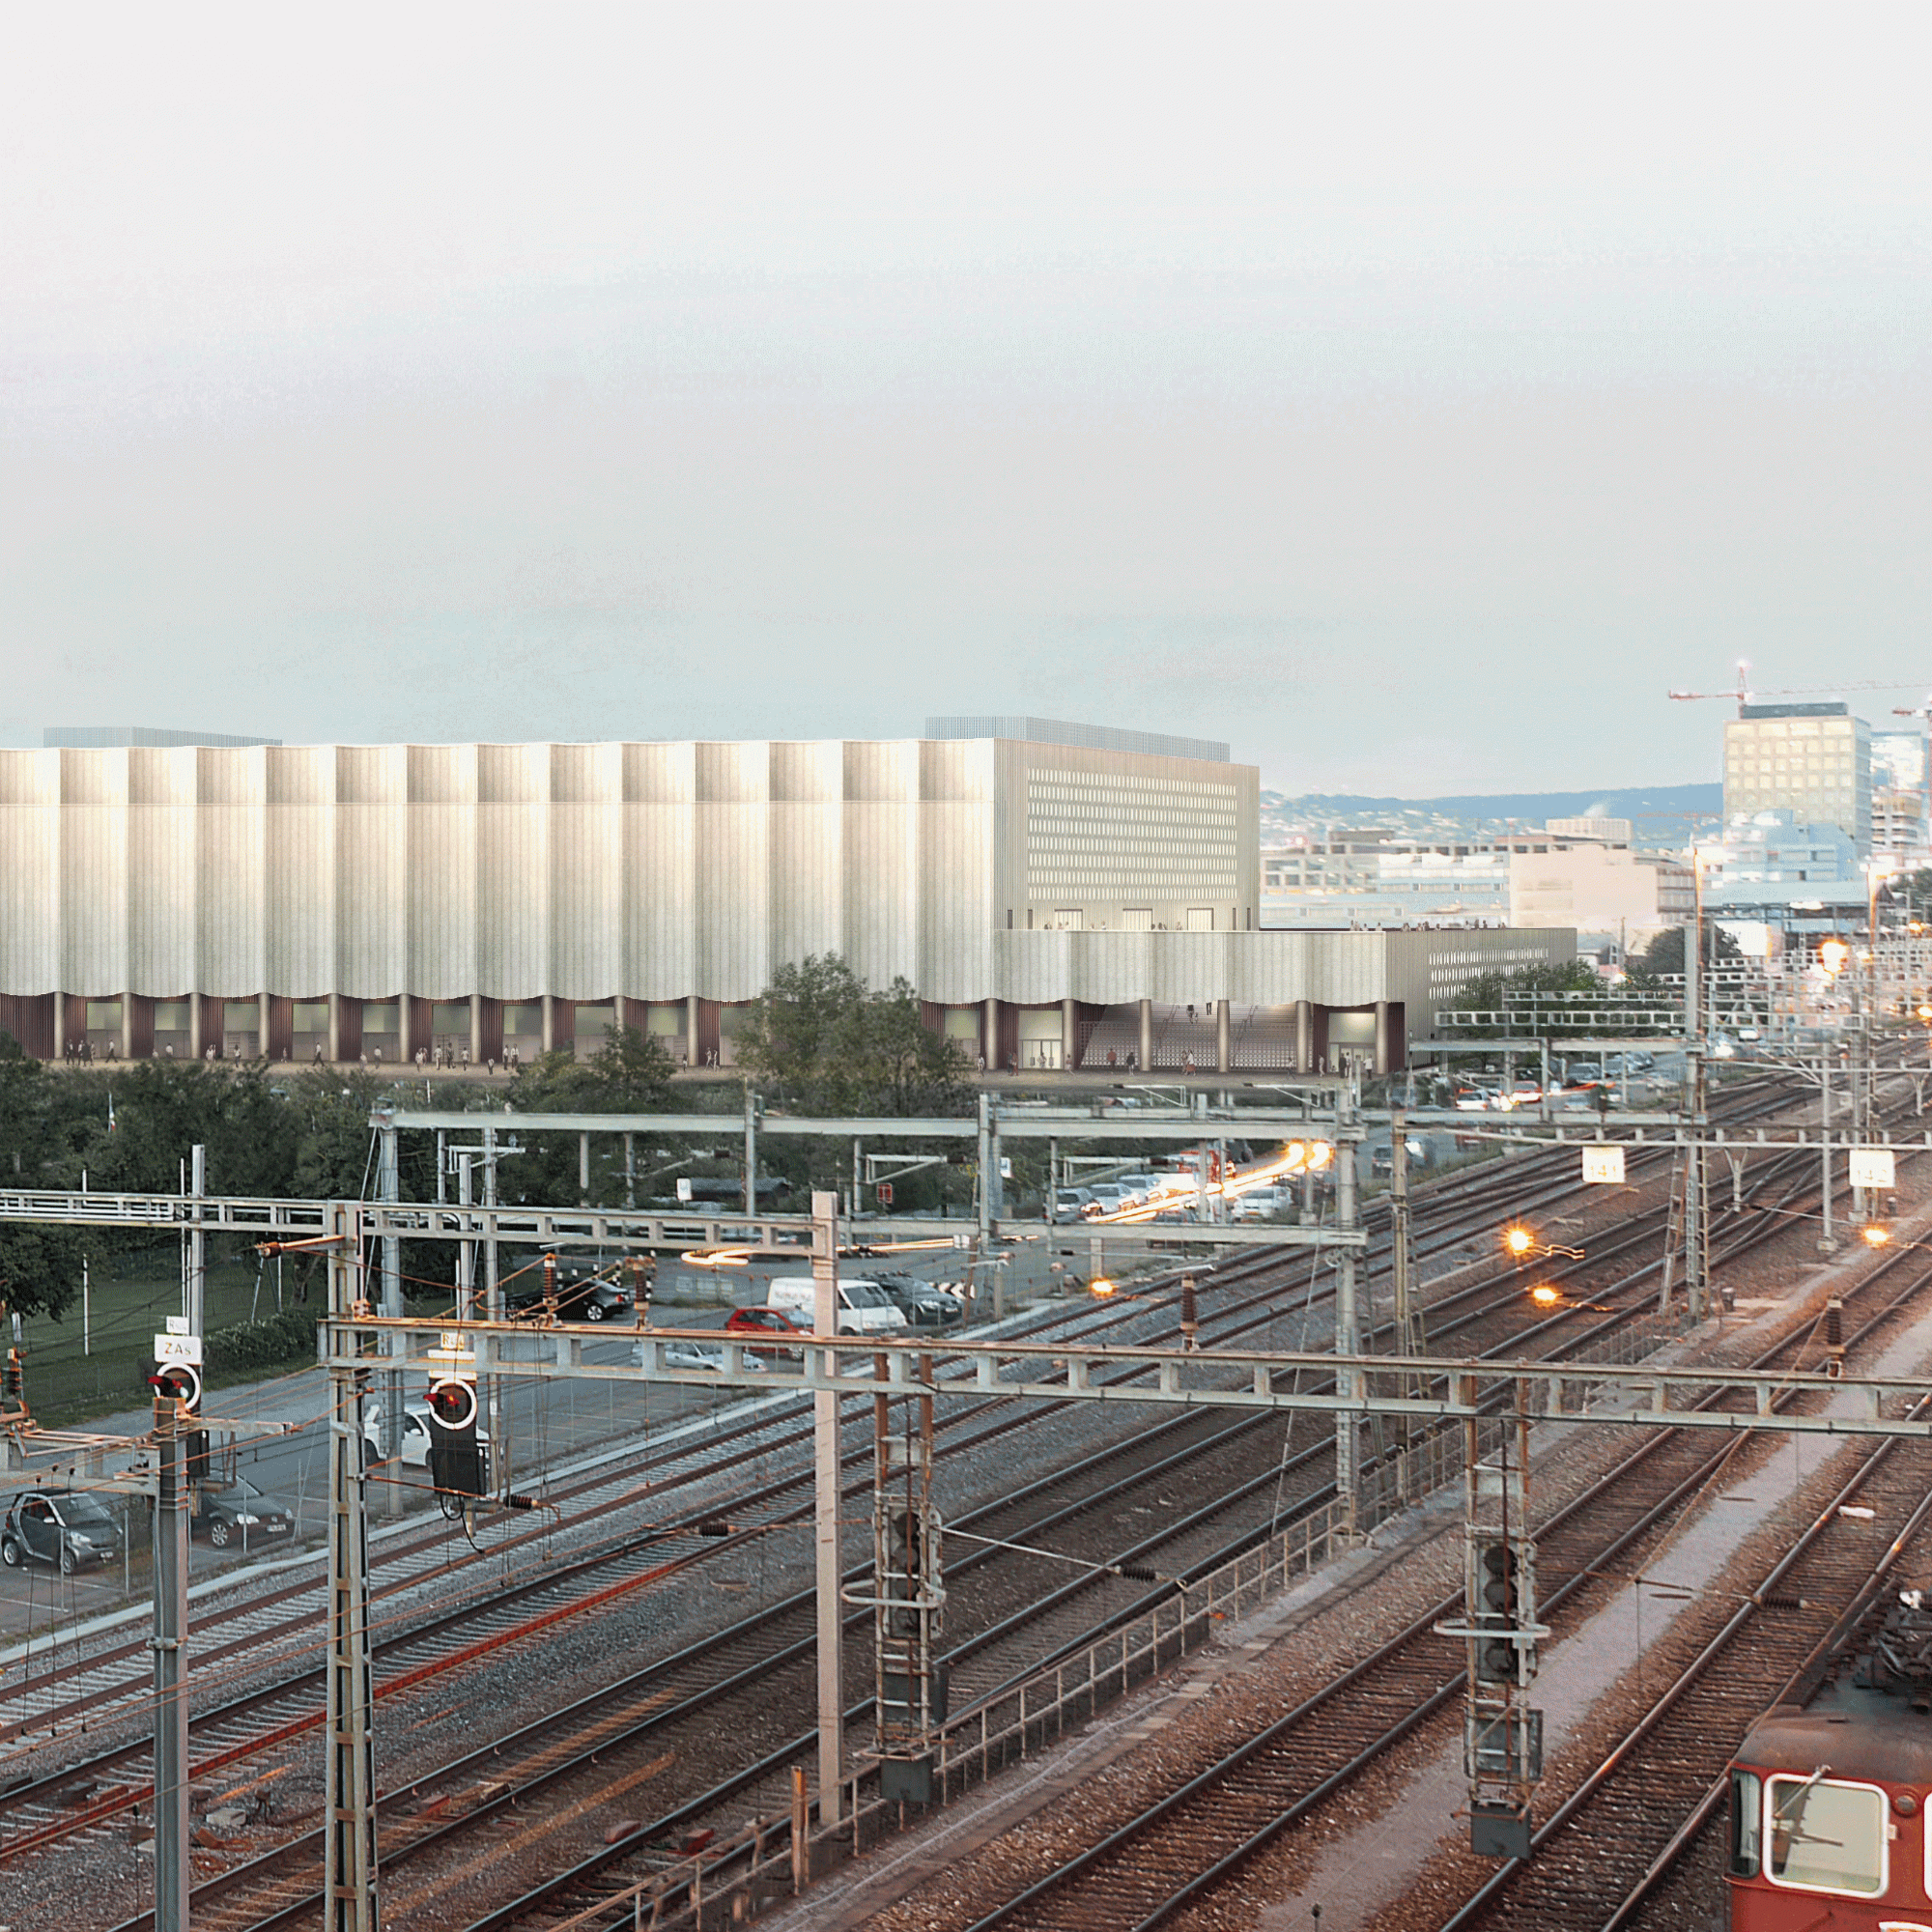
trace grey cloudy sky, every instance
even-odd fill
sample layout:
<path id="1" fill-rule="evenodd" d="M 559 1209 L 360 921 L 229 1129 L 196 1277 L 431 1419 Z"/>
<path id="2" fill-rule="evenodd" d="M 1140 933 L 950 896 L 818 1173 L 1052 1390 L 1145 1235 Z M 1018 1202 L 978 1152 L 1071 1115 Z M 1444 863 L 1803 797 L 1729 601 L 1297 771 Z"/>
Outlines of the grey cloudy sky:
<path id="1" fill-rule="evenodd" d="M 28 9 L 0 14 L 0 741 L 37 743 L 44 723 L 151 722 L 309 739 L 902 735 L 934 710 L 1023 710 L 1227 738 L 1275 784 L 1410 794 L 1711 779 L 1722 705 L 1669 705 L 1668 685 L 1722 686 L 1742 653 L 1764 687 L 1918 679 L 1860 700 L 1874 717 L 1926 695 L 1928 222 L 1921 14 L 1902 9 L 1287 7 Z"/>

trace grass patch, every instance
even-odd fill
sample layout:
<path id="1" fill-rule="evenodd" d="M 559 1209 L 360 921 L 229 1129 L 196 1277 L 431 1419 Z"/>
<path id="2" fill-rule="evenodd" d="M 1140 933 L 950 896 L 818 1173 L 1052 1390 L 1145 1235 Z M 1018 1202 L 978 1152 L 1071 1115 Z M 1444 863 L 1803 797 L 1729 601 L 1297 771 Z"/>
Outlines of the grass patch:
<path id="1" fill-rule="evenodd" d="M 43 1427 L 65 1427 L 119 1410 L 143 1406 L 151 1395 L 141 1368 L 167 1318 L 182 1311 L 182 1284 L 178 1265 L 163 1272 L 156 1267 L 156 1255 L 92 1265 L 87 1322 L 77 1301 L 59 1321 L 45 1316 L 25 1317 L 26 1392 L 31 1410 Z M 285 1318 L 277 1322 L 273 1263 L 258 1274 L 252 1258 L 211 1264 L 203 1292 L 211 1350 L 204 1381 L 213 1388 L 253 1379 L 314 1358 L 314 1324 L 323 1309 L 315 1293 L 306 1309 L 294 1300 L 292 1282 L 287 1285 Z"/>

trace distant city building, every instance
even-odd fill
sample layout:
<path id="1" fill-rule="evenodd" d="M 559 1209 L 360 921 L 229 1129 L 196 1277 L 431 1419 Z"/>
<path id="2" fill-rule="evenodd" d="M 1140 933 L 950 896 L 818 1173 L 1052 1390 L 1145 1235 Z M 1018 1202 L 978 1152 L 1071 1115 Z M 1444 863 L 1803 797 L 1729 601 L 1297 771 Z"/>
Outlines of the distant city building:
<path id="1" fill-rule="evenodd" d="M 1590 841 L 1552 842 L 1547 852 L 1512 853 L 1509 870 L 1509 915 L 1512 925 L 1564 924 L 1577 928 L 1580 948 L 1611 943 L 1624 952 L 1639 951 L 1666 927 L 1690 923 L 1695 912 L 1695 887 L 1690 867 L 1677 860 Z"/>
<path id="2" fill-rule="evenodd" d="M 1872 848 L 1872 735 L 1866 722 L 1851 716 L 1846 703 L 1832 703 L 1747 705 L 1724 727 L 1724 793 L 1726 825 L 1767 810 L 1788 812 L 1797 825 L 1834 825 L 1851 840 L 1861 860 Z"/>
<path id="3" fill-rule="evenodd" d="M 1547 821 L 1546 829 L 1551 838 L 1572 840 L 1592 840 L 1618 846 L 1630 846 L 1633 840 L 1633 823 L 1630 819 L 1595 816 L 1552 817 Z"/>
<path id="4" fill-rule="evenodd" d="M 1903 731 L 1874 731 L 1871 738 L 1873 779 L 1872 854 L 1901 869 L 1917 869 L 1932 858 L 1932 831 L 1927 822 L 1927 740 L 1917 728 Z"/>
<path id="5" fill-rule="evenodd" d="M 1866 909 L 1868 884 L 1860 856 L 1849 838 L 1833 823 L 1800 823 L 1792 812 L 1772 809 L 1733 822 L 1719 847 L 1705 849 L 1703 896 L 1706 909 L 1715 916 L 1755 915 L 1786 929 L 1801 929 L 1808 923 L 1833 923 L 1841 913 L 1854 909 L 1861 921 Z"/>
<path id="6" fill-rule="evenodd" d="M 925 720 L 925 735 L 929 740 L 1000 739 L 1226 763 L 1231 759 L 1230 744 L 1085 724 L 1016 716 L 978 716 L 974 717 L 935 717 Z"/>
<path id="7" fill-rule="evenodd" d="M 71 749 L 212 747 L 232 749 L 282 745 L 279 739 L 128 725 L 48 726 L 43 729 L 43 747 Z"/>

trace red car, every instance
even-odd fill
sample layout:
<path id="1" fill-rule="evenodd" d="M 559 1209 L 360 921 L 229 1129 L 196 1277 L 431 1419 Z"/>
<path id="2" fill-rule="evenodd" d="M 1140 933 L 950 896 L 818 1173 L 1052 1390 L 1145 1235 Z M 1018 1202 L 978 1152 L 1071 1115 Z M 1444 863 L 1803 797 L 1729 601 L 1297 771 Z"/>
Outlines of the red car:
<path id="1" fill-rule="evenodd" d="M 735 1335 L 763 1334 L 792 1338 L 811 1332 L 810 1324 L 797 1321 L 787 1310 L 757 1304 L 734 1308 L 724 1323 L 725 1333 Z M 790 1359 L 803 1360 L 803 1350 L 794 1346 L 781 1349 L 758 1349 L 752 1351 L 763 1357 L 783 1356 Z"/>

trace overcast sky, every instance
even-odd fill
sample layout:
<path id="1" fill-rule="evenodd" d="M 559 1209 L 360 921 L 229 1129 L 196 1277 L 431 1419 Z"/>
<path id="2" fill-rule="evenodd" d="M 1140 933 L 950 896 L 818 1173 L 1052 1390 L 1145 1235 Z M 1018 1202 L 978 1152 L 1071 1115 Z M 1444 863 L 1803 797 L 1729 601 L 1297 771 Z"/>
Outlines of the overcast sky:
<path id="1" fill-rule="evenodd" d="M 1287 7 L 29 9 L 0 16 L 0 742 L 38 743 L 44 724 L 142 723 L 316 739 L 911 735 L 933 711 L 1022 711 L 1223 738 L 1289 790 L 1520 790 L 1715 779 L 1722 703 L 1669 704 L 1667 687 L 1722 688 L 1746 654 L 1762 688 L 1914 679 L 1854 697 L 1875 719 L 1927 696 L 1928 228 L 1923 14 L 1906 9 Z"/>

